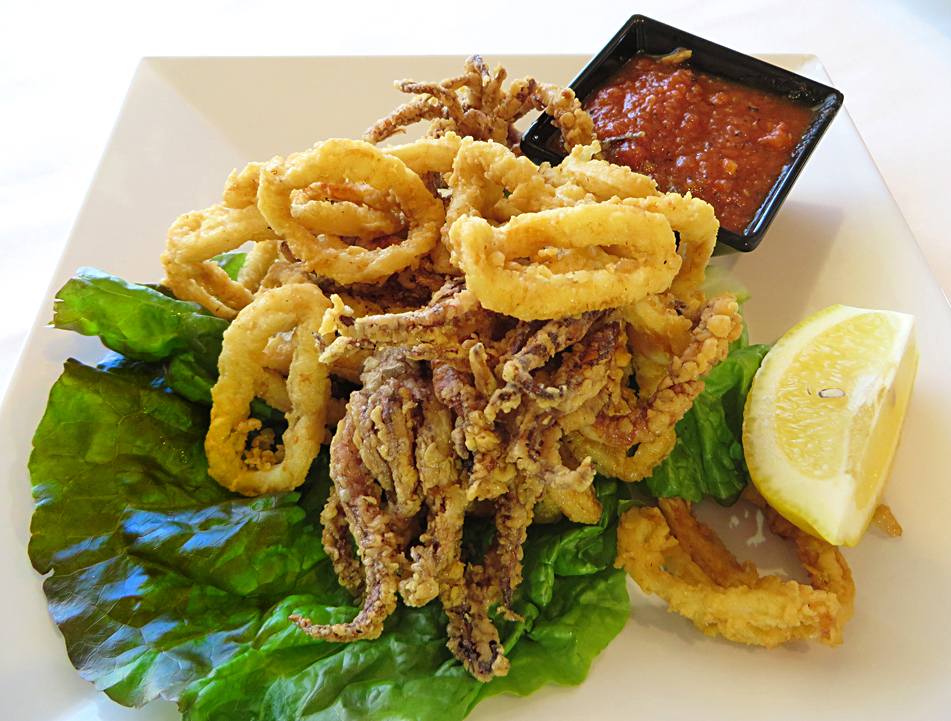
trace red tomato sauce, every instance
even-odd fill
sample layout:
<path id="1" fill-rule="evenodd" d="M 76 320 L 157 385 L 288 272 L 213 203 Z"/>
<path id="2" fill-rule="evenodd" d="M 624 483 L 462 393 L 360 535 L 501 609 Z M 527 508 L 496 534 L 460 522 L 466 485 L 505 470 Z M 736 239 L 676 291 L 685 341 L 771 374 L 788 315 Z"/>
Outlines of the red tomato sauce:
<path id="1" fill-rule="evenodd" d="M 608 160 L 652 177 L 663 192 L 691 193 L 713 205 L 722 226 L 739 234 L 749 224 L 785 166 L 812 120 L 813 109 L 792 104 L 789 100 L 696 72 L 683 64 L 666 63 L 650 56 L 638 56 L 628 62 L 610 82 L 592 94 L 585 103 Z"/>

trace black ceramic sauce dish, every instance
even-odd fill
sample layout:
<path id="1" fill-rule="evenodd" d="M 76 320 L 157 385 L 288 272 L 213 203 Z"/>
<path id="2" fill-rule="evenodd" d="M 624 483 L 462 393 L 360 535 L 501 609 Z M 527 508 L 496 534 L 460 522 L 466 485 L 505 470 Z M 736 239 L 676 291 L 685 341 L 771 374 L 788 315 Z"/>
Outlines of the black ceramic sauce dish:
<path id="1" fill-rule="evenodd" d="M 765 200 L 741 234 L 721 228 L 718 234 L 718 246 L 725 245 L 739 251 L 751 251 L 759 244 L 808 159 L 843 103 L 844 96 L 838 90 L 765 62 L 640 15 L 634 15 L 569 85 L 582 102 L 607 82 L 630 60 L 638 54 L 662 56 L 683 48 L 691 51 L 690 66 L 698 72 L 721 77 L 751 88 L 785 98 L 795 103 L 813 109 L 812 121 Z M 556 137 L 560 132 L 544 113 L 522 137 L 521 148 L 525 155 L 537 163 L 546 161 L 557 166 L 565 154 L 554 149 L 561 146 Z"/>

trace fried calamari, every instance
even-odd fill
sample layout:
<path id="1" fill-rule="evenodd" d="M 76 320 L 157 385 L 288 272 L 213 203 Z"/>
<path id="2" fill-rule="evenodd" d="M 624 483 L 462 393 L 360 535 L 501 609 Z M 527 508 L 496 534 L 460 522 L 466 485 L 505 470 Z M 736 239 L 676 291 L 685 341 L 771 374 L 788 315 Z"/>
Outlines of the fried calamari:
<path id="1" fill-rule="evenodd" d="M 363 139 L 375 145 L 419 121 L 430 121 L 428 136 L 437 138 L 450 133 L 485 141 L 493 141 L 516 151 L 521 137 L 513 124 L 534 109 L 551 115 L 555 126 L 561 130 L 566 147 L 589 144 L 595 138 L 592 120 L 570 89 L 539 82 L 530 77 L 512 82 L 507 90 L 502 87 L 508 73 L 500 66 L 491 72 L 479 55 L 473 55 L 466 61 L 462 75 L 436 82 L 396 81 L 395 86 L 402 92 L 417 96 L 411 101 L 398 107 L 388 116 L 378 121 L 366 131 Z"/>
<path id="2" fill-rule="evenodd" d="M 775 576 L 760 576 L 752 562 L 740 563 L 709 528 L 694 517 L 687 500 L 672 498 L 660 500 L 659 508 L 633 508 L 622 516 L 618 532 L 618 566 L 623 566 L 645 592 L 656 594 L 669 603 L 669 609 L 685 616 L 707 635 L 719 634 L 728 639 L 748 644 L 772 647 L 797 639 L 816 640 L 830 646 L 841 644 L 844 625 L 852 615 L 855 589 L 850 570 L 837 548 L 798 529 L 762 502 L 771 531 L 795 543 L 799 557 L 811 580 L 811 585 L 782 580 Z M 746 494 L 754 501 L 756 494 Z"/>
<path id="3" fill-rule="evenodd" d="M 472 57 L 460 76 L 437 83 L 400 83 L 399 88 L 418 97 L 372 127 L 364 141 L 332 139 L 286 158 L 251 164 L 229 177 L 220 206 L 184 215 L 172 227 L 163 261 L 171 290 L 234 322 L 225 334 L 206 447 L 211 474 L 224 486 L 249 496 L 301 485 L 322 443 L 329 443 L 332 490 L 321 515 L 323 544 L 342 585 L 362 602 L 353 621 L 324 625 L 293 615 L 298 628 L 315 638 L 336 642 L 376 638 L 399 601 L 417 607 L 438 599 L 448 618 L 448 647 L 471 674 L 482 682 L 508 672 L 509 663 L 492 616 L 515 619 L 525 540 L 531 523 L 563 516 L 580 523 L 597 523 L 603 511 L 591 484 L 598 470 L 631 482 L 647 477 L 674 447 L 674 427 L 703 388 L 703 378 L 742 331 L 734 297 L 705 298 L 701 285 L 717 234 L 717 221 L 707 203 L 657 191 L 654 181 L 600 159 L 589 119 L 571 92 L 526 79 L 502 89 L 505 74 Z M 668 529 L 692 528 L 688 511 L 664 521 L 655 508 L 637 517 L 641 536 L 627 534 L 630 569 L 640 583 L 667 583 L 652 564 L 673 546 Z M 553 114 L 571 154 L 559 167 L 536 166 L 513 150 L 519 137 L 512 124 L 532 108 Z M 376 149 L 373 145 L 419 119 L 432 122 L 426 138 L 404 145 Z M 255 396 L 286 415 L 288 430 L 280 437 L 250 414 Z M 494 532 L 483 548 L 463 544 L 463 527 L 475 512 L 493 524 Z M 237 280 L 231 280 L 214 258 L 249 241 L 254 243 Z M 645 559 L 633 537 L 655 554 Z M 830 602 L 827 616 L 843 619 Z"/>
<path id="4" fill-rule="evenodd" d="M 248 495 L 293 489 L 302 483 L 323 439 L 330 390 L 329 369 L 320 361 L 316 335 L 324 312 L 330 304 L 315 285 L 293 284 L 268 291 L 243 309 L 225 332 L 219 363 L 219 378 L 212 391 L 213 402 L 210 425 L 205 444 L 210 473 L 218 482 L 232 490 Z M 246 450 L 249 432 L 261 430 L 261 421 L 250 417 L 250 405 L 255 396 L 268 400 L 276 408 L 286 407 L 287 428 L 279 449 L 271 450 L 258 445 Z M 265 351 L 271 340 L 282 333 L 291 333 L 291 357 L 286 378 L 265 365 Z"/>

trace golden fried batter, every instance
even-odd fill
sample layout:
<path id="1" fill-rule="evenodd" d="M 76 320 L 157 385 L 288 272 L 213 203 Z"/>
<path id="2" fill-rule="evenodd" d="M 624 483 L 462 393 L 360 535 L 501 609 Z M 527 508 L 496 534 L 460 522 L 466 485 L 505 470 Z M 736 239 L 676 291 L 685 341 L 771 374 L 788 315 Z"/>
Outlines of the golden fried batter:
<path id="1" fill-rule="evenodd" d="M 731 295 L 706 300 L 700 287 L 716 234 L 716 220 L 703 202 L 659 192 L 651 179 L 601 161 L 589 118 L 571 92 L 525 78 L 504 89 L 505 70 L 491 71 L 474 55 L 460 76 L 437 83 L 402 82 L 399 89 L 418 96 L 367 131 L 366 142 L 332 138 L 296 155 L 248 165 L 229 177 L 221 205 L 183 216 L 172 226 L 164 259 L 171 290 L 234 322 L 226 333 L 207 444 L 211 474 L 225 486 L 249 495 L 298 486 L 323 442 L 330 440 L 332 490 L 321 515 L 323 544 L 341 584 L 363 602 L 353 621 L 324 625 L 295 615 L 292 620 L 313 638 L 336 642 L 376 638 L 399 601 L 417 607 L 439 599 L 448 618 L 447 645 L 467 670 L 482 682 L 507 673 L 510 663 L 490 613 L 517 620 L 514 602 L 522 574 L 523 544 L 538 509 L 549 520 L 560 513 L 579 523 L 598 523 L 602 509 L 592 485 L 596 469 L 627 481 L 642 480 L 668 454 L 676 439 L 673 429 L 703 387 L 703 378 L 742 329 L 737 306 Z M 667 520 L 655 509 L 626 517 L 626 558 L 639 581 L 665 587 L 654 562 L 684 563 L 679 583 L 709 582 L 734 588 L 740 580 L 766 595 L 774 593 L 745 568 L 734 567 L 688 512 L 664 501 Z M 551 113 L 571 154 L 560 167 L 538 167 L 517 154 L 514 122 L 532 108 Z M 495 533 L 480 557 L 464 556 L 462 537 L 468 509 L 494 517 Z M 844 574 L 836 589 L 797 595 L 801 603 L 827 604 L 818 628 L 831 634 L 845 615 Z M 281 439 L 248 414 L 254 396 L 285 412 L 290 427 Z M 431 121 L 427 138 L 384 150 L 372 146 L 419 119 Z M 254 240 L 237 281 L 230 280 L 213 257 Z M 691 611 L 703 628 L 724 631 L 725 621 L 702 606 Z M 808 564 L 826 564 L 827 551 L 801 542 Z"/>
<path id="2" fill-rule="evenodd" d="M 796 542 L 800 558 L 812 581 L 811 586 L 770 576 L 761 577 L 752 563 L 740 564 L 708 527 L 694 519 L 688 502 L 681 499 L 661 499 L 659 508 L 633 508 L 622 516 L 618 532 L 618 567 L 623 566 L 645 592 L 656 594 L 668 602 L 670 611 L 682 614 L 708 635 L 719 634 L 732 641 L 771 647 L 796 639 L 812 639 L 831 646 L 841 644 L 844 625 L 853 613 L 854 587 L 849 569 L 837 548 L 806 534 L 767 507 L 767 518 L 774 533 Z"/>
<path id="3" fill-rule="evenodd" d="M 508 73 L 500 66 L 492 73 L 478 55 L 473 55 L 466 61 L 463 73 L 456 77 L 437 82 L 396 81 L 395 85 L 401 92 L 417 95 L 415 99 L 399 107 L 365 131 L 364 140 L 375 144 L 403 131 L 408 126 L 423 120 L 430 121 L 429 136 L 438 138 L 451 133 L 480 140 L 497 142 L 517 151 L 521 135 L 514 127 L 515 122 L 532 110 L 539 110 L 552 116 L 555 126 L 561 129 L 565 144 L 568 149 L 578 144 L 586 145 L 594 139 L 593 123 L 572 90 L 538 82 L 531 78 L 513 81 L 507 91 L 502 87 Z"/>

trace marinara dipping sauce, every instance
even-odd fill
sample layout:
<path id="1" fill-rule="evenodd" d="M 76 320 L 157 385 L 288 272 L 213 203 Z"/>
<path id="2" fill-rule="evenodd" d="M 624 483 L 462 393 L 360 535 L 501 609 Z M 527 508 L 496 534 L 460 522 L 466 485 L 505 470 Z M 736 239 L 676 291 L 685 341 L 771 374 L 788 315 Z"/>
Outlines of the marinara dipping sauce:
<path id="1" fill-rule="evenodd" d="M 695 72 L 681 61 L 690 55 L 686 51 L 661 59 L 641 54 L 627 63 L 612 80 L 591 95 L 585 103 L 607 159 L 652 177 L 663 192 L 690 193 L 712 204 L 722 227 L 741 234 L 765 199 L 812 120 L 813 109 L 723 79 Z"/>

